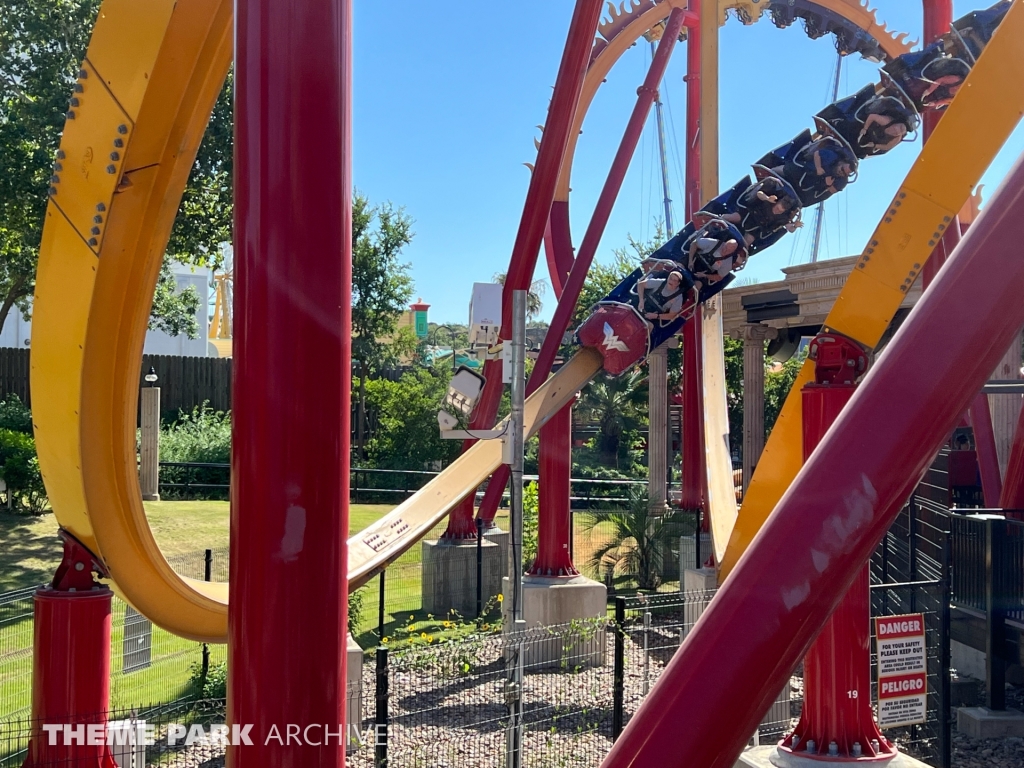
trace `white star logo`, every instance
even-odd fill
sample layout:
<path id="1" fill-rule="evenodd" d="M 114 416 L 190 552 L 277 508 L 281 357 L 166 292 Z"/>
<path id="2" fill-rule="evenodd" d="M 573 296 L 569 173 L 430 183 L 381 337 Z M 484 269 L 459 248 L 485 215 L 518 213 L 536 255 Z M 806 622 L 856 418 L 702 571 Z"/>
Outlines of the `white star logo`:
<path id="1" fill-rule="evenodd" d="M 628 346 L 618 338 L 610 324 L 607 322 L 604 323 L 604 338 L 603 345 L 606 349 L 615 350 L 622 352 L 629 352 Z"/>

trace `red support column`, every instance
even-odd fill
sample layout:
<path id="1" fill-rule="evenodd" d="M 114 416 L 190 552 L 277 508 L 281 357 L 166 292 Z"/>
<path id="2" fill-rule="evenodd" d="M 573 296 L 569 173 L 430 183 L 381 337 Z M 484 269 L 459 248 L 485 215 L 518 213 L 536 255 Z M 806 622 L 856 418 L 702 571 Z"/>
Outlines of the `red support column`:
<path id="1" fill-rule="evenodd" d="M 57 768 L 65 766 L 80 768 L 117 768 L 105 738 L 110 688 L 111 590 L 93 581 L 92 573 L 97 564 L 91 554 L 75 540 L 64 534 L 64 558 L 51 586 L 40 588 L 34 595 L 33 675 L 32 682 L 32 733 L 23 768 Z M 66 726 L 58 731 L 45 726 Z"/>
<path id="2" fill-rule="evenodd" d="M 503 290 L 501 339 L 510 340 L 512 291 L 529 289 L 549 218 L 557 182 L 586 74 L 590 54 L 603 6 L 603 0 L 577 0 L 561 61 L 535 165 L 533 171 Z M 485 365 L 484 375 L 487 381 L 470 425 L 471 429 L 490 429 L 495 422 L 502 387 L 500 361 L 495 365 Z M 448 530 L 457 538 L 475 538 L 473 519 L 475 495 L 470 495 L 451 511 Z M 503 473 L 500 469 L 492 478 L 490 485 L 495 485 Z M 506 469 L 501 489 L 507 484 L 508 473 Z M 500 489 L 496 488 L 493 493 L 500 500 Z M 493 520 L 495 507 L 486 521 Z M 464 450 L 474 442 L 466 441 Z"/>
<path id="3" fill-rule="evenodd" d="M 922 298 L 828 434 L 800 473 L 611 749 L 601 768 L 730 768 L 783 685 L 882 538 L 973 397 L 978 392 L 1024 322 L 1024 264 L 1015 245 L 1024 239 L 1024 162 L 1019 160 L 931 289 Z M 997 281 L 978 281 L 978 274 L 1000 275 Z M 693 737 L 680 739 L 682 723 Z"/>
<path id="4" fill-rule="evenodd" d="M 228 719 L 231 724 L 251 725 L 252 746 L 229 746 L 227 762 L 235 768 L 342 768 L 344 759 L 351 358 L 351 84 L 352 6 L 350 0 L 306 0 L 300 3 L 253 0 L 236 4 L 235 353 L 233 415 Z M 301 743 L 287 737 L 288 726 L 303 728 Z"/>
<path id="5" fill-rule="evenodd" d="M 532 576 L 578 576 L 569 553 L 571 514 L 570 504 L 571 486 L 571 457 L 572 403 L 568 403 L 540 430 L 539 455 L 539 487 L 538 554 L 529 571 Z"/>
<path id="6" fill-rule="evenodd" d="M 853 585 L 825 626 L 804 659 L 804 705 L 799 723 L 793 732 L 780 743 L 780 748 L 803 757 L 810 755 L 827 759 L 834 741 L 837 759 L 847 760 L 851 758 L 890 760 L 896 751 L 882 735 L 874 720 L 871 702 L 870 647 L 870 580 L 868 566 L 864 565 L 854 580 Z M 856 390 L 855 385 L 828 384 L 807 384 L 803 390 L 803 453 L 805 463 Z"/>

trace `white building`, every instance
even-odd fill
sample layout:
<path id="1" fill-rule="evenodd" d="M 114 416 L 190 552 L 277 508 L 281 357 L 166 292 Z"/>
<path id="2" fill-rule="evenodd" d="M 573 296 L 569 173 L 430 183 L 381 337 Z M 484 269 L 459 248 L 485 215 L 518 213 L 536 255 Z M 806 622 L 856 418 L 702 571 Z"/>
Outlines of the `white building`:
<path id="1" fill-rule="evenodd" d="M 175 263 L 171 266 L 180 292 L 190 286 L 195 288 L 200 300 L 196 315 L 198 333 L 196 339 L 189 339 L 186 335 L 172 336 L 160 330 L 148 330 L 144 348 L 144 354 L 205 357 L 211 355 L 208 337 L 209 326 L 208 301 L 210 291 L 211 273 L 208 268 L 195 268 Z M 29 348 L 31 336 L 31 321 L 26 321 L 17 308 L 12 308 L 0 333 L 0 347 Z"/>

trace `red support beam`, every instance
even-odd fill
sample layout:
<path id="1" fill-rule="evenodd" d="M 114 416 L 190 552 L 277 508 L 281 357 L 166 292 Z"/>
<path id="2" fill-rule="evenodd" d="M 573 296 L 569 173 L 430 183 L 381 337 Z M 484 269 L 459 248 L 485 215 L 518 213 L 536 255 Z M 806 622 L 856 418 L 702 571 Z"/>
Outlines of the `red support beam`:
<path id="1" fill-rule="evenodd" d="M 533 576 L 576 576 L 578 572 L 573 563 L 569 553 L 570 526 L 572 402 L 557 412 L 540 431 L 539 451 L 538 546 L 537 556 L 529 571 Z"/>
<path id="2" fill-rule="evenodd" d="M 577 0 L 570 26 L 526 199 L 503 290 L 501 339 L 510 340 L 512 291 L 529 289 L 549 218 L 558 177 L 564 158 L 576 113 L 604 0 Z M 487 362 L 484 369 L 486 384 L 470 424 L 470 429 L 490 429 L 495 422 L 502 387 L 500 361 Z M 475 496 L 470 495 L 451 511 L 446 537 L 475 538 L 475 527 L 473 523 Z M 498 471 L 490 482 L 493 486 L 502 473 Z M 464 451 L 476 441 L 465 441 Z M 506 469 L 502 489 L 507 482 L 508 473 Z"/>
<path id="3" fill-rule="evenodd" d="M 644 82 L 638 90 L 638 97 L 576 257 L 567 278 L 559 301 L 527 384 L 527 396 L 535 392 L 548 376 L 556 359 L 563 335 L 568 329 L 578 299 L 643 130 L 678 37 L 689 14 L 683 9 L 676 8 L 670 15 Z M 493 498 L 487 493 L 479 516 L 487 522 L 493 520 L 497 507 L 487 504 L 498 499 L 496 490 Z M 507 468 L 502 468 L 492 476 L 491 485 L 500 482 L 503 476 L 507 478 Z"/>
<path id="4" fill-rule="evenodd" d="M 563 293 L 565 282 L 572 267 L 574 259 L 574 251 L 571 239 L 571 233 L 569 217 L 569 201 L 555 200 L 552 204 L 547 230 L 545 236 L 545 250 L 547 258 L 551 283 L 556 298 L 560 299 Z"/>
<path id="5" fill-rule="evenodd" d="M 227 761 L 235 768 L 341 768 L 345 761 L 344 735 L 346 663 L 351 361 L 351 106 L 352 4 L 349 0 L 306 0 L 300 3 L 253 0 L 236 4 L 235 353 L 233 395 L 232 479 L 228 717 L 230 723 L 252 725 L 252 746 L 229 746 Z M 311 728 L 298 743 L 285 737 L 288 724 Z"/>
<path id="6" fill-rule="evenodd" d="M 1016 245 L 1024 239 L 1024 163 L 1018 162 L 987 207 L 798 476 L 613 747 L 602 768 L 731 768 L 768 707 L 862 568 L 969 404 L 1024 323 L 1024 267 Z M 695 738 L 679 739 L 681 722 Z M 999 280 L 977 280 L 979 274 L 999 275 Z"/>
<path id="7" fill-rule="evenodd" d="M 1002 492 L 1002 485 L 995 438 L 989 400 L 986 394 L 978 392 L 971 405 L 969 411 L 982 483 L 983 494 L 986 507 L 993 508 L 998 507 Z"/>

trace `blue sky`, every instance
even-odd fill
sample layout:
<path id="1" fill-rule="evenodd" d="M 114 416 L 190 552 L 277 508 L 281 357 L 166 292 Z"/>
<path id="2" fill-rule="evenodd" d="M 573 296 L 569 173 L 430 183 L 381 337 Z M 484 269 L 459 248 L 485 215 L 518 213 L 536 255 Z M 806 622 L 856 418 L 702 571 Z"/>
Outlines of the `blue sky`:
<path id="1" fill-rule="evenodd" d="M 431 305 L 431 321 L 466 322 L 472 283 L 490 281 L 494 272 L 506 270 L 530 177 L 524 163 L 535 160 L 536 125 L 543 123 L 574 3 L 570 0 L 507 4 L 452 0 L 437 4 L 411 0 L 390 3 L 356 2 L 354 184 L 374 202 L 389 200 L 404 207 L 414 221 L 415 238 L 404 255 L 412 267 L 416 294 Z M 831 36 L 812 42 L 798 23 L 781 31 L 766 19 L 747 27 L 733 19 L 721 31 L 721 182 L 724 187 L 749 172 L 749 163 L 811 125 L 811 116 L 828 103 L 836 56 Z M 584 125 L 574 169 L 571 205 L 575 242 L 582 236 L 651 57 L 648 45 L 633 47 L 614 69 L 595 100 Z M 827 206 L 821 259 L 858 253 L 919 152 L 919 145 L 904 144 L 885 156 L 864 161 L 859 180 Z M 636 155 L 597 254 L 603 261 L 630 236 L 649 239 L 663 210 L 652 118 Z M 681 226 L 685 96 L 685 43 L 677 48 L 660 93 L 666 106 L 670 172 L 676 227 Z M 782 278 L 781 268 L 809 260 L 812 216 L 807 216 L 808 226 L 751 260 L 742 277 L 764 282 Z M 871 0 L 881 20 L 919 40 L 921 36 L 921 8 L 915 0 Z M 991 193 L 1024 148 L 1024 129 L 1016 130 L 982 181 Z M 844 62 L 840 96 L 848 94 L 877 79 L 878 65 L 850 56 Z M 954 2 L 955 17 L 990 5 L 992 0 Z M 542 317 L 549 318 L 556 304 L 549 290 Z M 546 264 L 540 256 L 536 277 L 546 277 Z"/>

